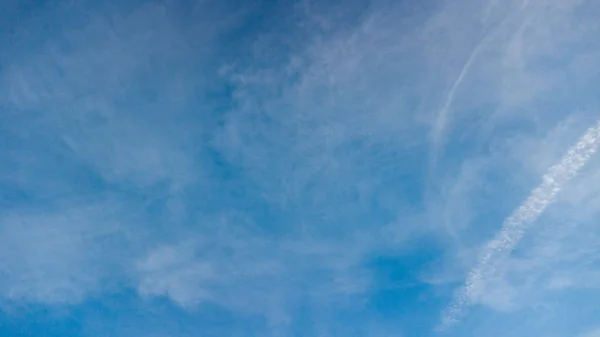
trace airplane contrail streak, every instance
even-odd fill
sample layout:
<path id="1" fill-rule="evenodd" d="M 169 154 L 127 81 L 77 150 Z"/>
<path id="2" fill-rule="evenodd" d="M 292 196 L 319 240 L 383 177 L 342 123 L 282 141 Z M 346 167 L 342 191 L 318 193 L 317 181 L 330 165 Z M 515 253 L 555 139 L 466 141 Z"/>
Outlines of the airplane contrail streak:
<path id="1" fill-rule="evenodd" d="M 464 311 L 473 301 L 484 284 L 495 272 L 496 268 L 495 261 L 514 249 L 525 233 L 529 225 L 535 221 L 555 198 L 565 184 L 572 179 L 598 149 L 600 145 L 600 119 L 579 140 L 576 144 L 569 149 L 558 164 L 552 166 L 542 178 L 542 183 L 532 191 L 528 197 L 503 223 L 502 229 L 498 232 L 493 240 L 488 243 L 480 254 L 477 265 L 469 272 L 463 287 L 458 290 L 451 304 L 442 314 L 442 321 L 437 330 L 443 330 L 456 322 L 463 315 Z"/>
<path id="2" fill-rule="evenodd" d="M 432 144 L 432 156 L 431 160 L 435 162 L 436 161 L 442 137 L 447 123 L 448 113 L 457 91 L 471 67 L 473 62 L 478 54 L 483 40 L 481 40 L 471 52 L 467 60 L 463 66 L 457 78 L 454 82 L 447 96 L 444 104 L 438 112 L 432 132 L 431 140 Z"/>

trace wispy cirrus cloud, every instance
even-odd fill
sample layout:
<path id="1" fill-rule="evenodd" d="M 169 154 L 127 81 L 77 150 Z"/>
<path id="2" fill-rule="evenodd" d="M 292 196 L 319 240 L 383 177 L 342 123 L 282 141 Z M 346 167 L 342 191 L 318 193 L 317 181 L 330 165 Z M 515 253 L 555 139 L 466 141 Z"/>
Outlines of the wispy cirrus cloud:
<path id="1" fill-rule="evenodd" d="M 1 168 L 4 198 L 9 202 L 1 225 L 7 242 L 2 251 L 2 293 L 10 302 L 52 305 L 77 305 L 131 288 L 145 298 L 165 298 L 191 311 L 211 305 L 244 315 L 263 315 L 273 327 L 289 325 L 288 313 L 300 306 L 322 307 L 360 297 L 369 290 L 370 276 L 362 264 L 376 242 L 355 232 L 358 219 L 345 231 L 342 226 L 352 215 L 341 219 L 320 203 L 330 198 L 330 206 L 348 203 L 347 209 L 366 201 L 367 195 L 344 196 L 345 191 L 371 194 L 382 182 L 366 180 L 357 186 L 334 192 L 321 185 L 336 174 L 330 171 L 335 167 L 347 178 L 360 173 L 337 165 L 336 161 L 347 163 L 357 158 L 333 155 L 334 147 L 348 138 L 343 132 L 337 140 L 329 133 L 338 126 L 325 124 L 317 130 L 315 142 L 302 147 L 303 134 L 321 122 L 317 115 L 307 115 L 306 124 L 296 124 L 292 113 L 279 118 L 289 128 L 272 139 L 277 127 L 254 120 L 257 105 L 269 99 L 275 81 L 288 81 L 280 64 L 267 67 L 262 78 L 255 68 L 232 72 L 220 71 L 222 63 L 197 52 L 197 34 L 184 36 L 197 28 L 181 23 L 177 6 L 146 5 L 126 14 L 108 11 L 107 16 L 95 15 L 86 23 L 66 23 L 68 27 L 49 37 L 38 53 L 21 58 L 6 56 L 10 66 L 2 74 L 4 116 L 3 135 L 11 146 Z M 283 104 L 299 104 L 301 84 L 287 88 Z M 211 91 L 227 95 L 227 86 L 235 88 L 225 110 L 218 99 L 210 99 Z M 321 147 L 320 140 L 331 136 L 332 146 Z M 273 115 L 279 106 L 270 104 L 266 112 Z M 52 15 L 61 16 L 68 8 L 59 7 Z M 208 48 L 216 36 L 203 36 Z M 300 205 L 309 215 L 302 216 L 293 204 Z M 191 12 L 201 16 L 209 9 L 196 9 Z M 203 71 L 202 66 L 215 63 L 211 71 Z M 306 83 L 308 95 L 317 83 Z M 274 162 L 272 155 L 290 153 Z M 312 195 L 305 194 L 311 183 L 315 189 Z M 199 68 L 195 75 L 180 71 Z M 273 215 L 264 215 L 253 208 L 267 210 Z M 346 182 L 334 181 L 330 186 L 344 186 Z M 201 76 L 210 77 L 214 83 L 205 83 Z M 249 95 L 252 90 L 261 93 L 257 98 Z M 365 216 L 367 208 L 353 213 Z"/>
<path id="2" fill-rule="evenodd" d="M 460 1 L 415 4 L 378 1 L 233 4 L 225 2 L 88 5 L 67 4 L 42 7 L 0 38 L 0 119 L 1 160 L 0 165 L 0 230 L 2 234 L 0 291 L 6 303 L 55 307 L 64 305 L 80 310 L 121 300 L 123 326 L 109 332 L 124 335 L 175 334 L 242 335 L 250 330 L 258 335 L 428 335 L 453 287 L 476 262 L 477 253 L 516 203 L 595 118 L 598 74 L 597 7 L 592 1 Z M 581 261 L 595 254 L 591 222 L 597 205 L 596 166 L 592 158 L 583 172 L 571 181 L 538 221 L 545 221 L 502 261 L 490 259 L 498 273 L 483 279 L 485 293 L 464 297 L 504 314 L 498 316 L 479 309 L 482 335 L 493 335 L 497 317 L 510 317 L 533 302 L 553 307 L 549 298 L 588 287 L 597 274 Z M 542 328 L 521 323 L 524 334 L 542 333 Z M 98 334 L 106 333 L 95 324 L 81 323 Z M 562 227 L 560 221 L 575 221 L 577 225 Z M 586 240 L 579 232 L 584 227 L 590 233 Z"/>
<path id="3" fill-rule="evenodd" d="M 562 159 L 560 163 L 550 168 L 547 174 L 542 177 L 542 183 L 532 191 L 529 197 L 504 221 L 502 229 L 496 236 L 494 240 L 490 241 L 482 251 L 475 268 L 470 271 L 467 277 L 464 288 L 459 291 L 450 307 L 443 316 L 442 329 L 462 315 L 465 308 L 481 290 L 481 285 L 495 273 L 496 265 L 496 260 L 501 259 L 502 255 L 510 253 L 525 234 L 528 226 L 538 218 L 555 198 L 565 184 L 569 182 L 595 153 L 600 145 L 600 121 L 588 130 L 580 139 L 567 153 Z"/>

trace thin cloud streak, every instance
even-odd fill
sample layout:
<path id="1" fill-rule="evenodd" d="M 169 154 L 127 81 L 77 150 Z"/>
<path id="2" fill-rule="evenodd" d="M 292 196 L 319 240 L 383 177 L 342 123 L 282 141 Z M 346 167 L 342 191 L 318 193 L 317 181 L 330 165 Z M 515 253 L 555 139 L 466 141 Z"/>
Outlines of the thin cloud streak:
<path id="1" fill-rule="evenodd" d="M 454 99 L 457 90 L 470 70 L 471 67 L 483 44 L 485 37 L 480 41 L 479 41 L 470 54 L 467 60 L 463 66 L 459 75 L 453 84 L 448 94 L 442 109 L 438 112 L 432 134 L 432 154 L 431 163 L 432 169 L 435 165 L 435 164 L 439 150 L 440 144 L 447 121 L 447 116 Z"/>
<path id="2" fill-rule="evenodd" d="M 455 323 L 463 316 L 465 310 L 476 298 L 486 282 L 496 271 L 496 261 L 506 254 L 511 252 L 524 235 L 528 225 L 532 223 L 541 215 L 567 182 L 575 176 L 578 172 L 595 153 L 598 149 L 600 141 L 600 120 L 594 125 L 580 139 L 563 157 L 559 164 L 552 166 L 542 178 L 543 182 L 531 192 L 529 196 L 504 222 L 502 228 L 493 240 L 489 242 L 480 255 L 476 267 L 469 272 L 464 285 L 456 294 L 451 304 L 442 314 L 442 321 L 436 330 L 443 330 Z"/>
<path id="3" fill-rule="evenodd" d="M 502 17 L 498 23 L 492 24 L 488 23 L 493 8 L 497 5 L 497 1 L 492 1 L 485 10 L 482 20 L 485 26 L 482 35 L 472 49 L 463 65 L 459 74 L 454 81 L 441 108 L 435 116 L 430 138 L 431 143 L 429 159 L 429 169 L 430 173 L 435 170 L 440 150 L 443 145 L 445 129 L 447 129 L 448 119 L 458 90 L 462 85 L 466 77 L 470 73 L 475 61 L 479 56 L 483 47 L 493 42 L 489 41 L 506 28 L 506 23 L 511 21 L 510 19 L 514 17 L 519 17 L 519 13 L 523 11 L 527 6 L 529 2 L 525 1 L 520 5 L 516 12 Z M 519 33 L 523 27 L 521 23 L 516 30 L 515 34 Z"/>

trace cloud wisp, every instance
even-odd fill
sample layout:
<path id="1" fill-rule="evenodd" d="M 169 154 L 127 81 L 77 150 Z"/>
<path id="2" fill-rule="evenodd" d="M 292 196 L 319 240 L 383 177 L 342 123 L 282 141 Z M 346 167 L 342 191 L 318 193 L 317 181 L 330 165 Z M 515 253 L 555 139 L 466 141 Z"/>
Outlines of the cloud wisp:
<path id="1" fill-rule="evenodd" d="M 497 234 L 495 238 L 486 245 L 480 255 L 476 266 L 469 272 L 463 287 L 458 290 L 451 304 L 442 314 L 442 321 L 437 330 L 443 330 L 454 324 L 463 315 L 466 308 L 478 295 L 483 285 L 496 271 L 495 262 L 504 255 L 510 253 L 525 234 L 527 227 L 541 215 L 567 182 L 574 177 L 598 149 L 600 138 L 600 121 L 599 121 L 585 133 L 574 146 L 570 148 L 559 164 L 552 166 L 542 178 L 542 183 L 532 191 L 528 197 L 504 222 L 502 228 Z"/>
<path id="2" fill-rule="evenodd" d="M 0 308 L 51 312 L 68 308 L 68 319 L 109 330 L 82 335 L 144 336 L 302 335 L 429 336 L 440 317 L 439 296 L 453 296 L 452 290 L 479 261 L 443 318 L 456 321 L 474 303 L 491 308 L 478 334 L 467 321 L 450 334 L 506 335 L 488 323 L 515 318 L 509 311 L 544 305 L 574 288 L 582 289 L 598 278 L 587 257 L 597 255 L 598 234 L 562 225 L 568 220 L 593 230 L 600 203 L 600 175 L 598 157 L 588 161 L 584 172 L 565 185 L 597 149 L 600 125 L 591 130 L 508 220 L 497 238 L 478 256 L 508 214 L 538 183 L 523 183 L 541 177 L 596 119 L 599 51 L 593 40 L 600 30 L 591 1 L 545 1 L 512 0 L 408 2 L 370 1 L 257 1 L 250 3 L 205 0 L 199 3 L 173 0 L 148 3 L 64 4 L 36 9 L 37 14 L 5 21 L 16 26 L 0 33 L 0 244 Z M 522 235 L 550 202 L 555 204 L 543 215 L 544 226 L 531 237 Z M 525 334 L 578 335 L 527 325 Z M 0 317 L 0 335 L 15 335 L 2 329 L 13 316 Z M 531 325 L 556 312 L 536 312 Z M 582 328 L 571 315 L 564 326 Z M 25 318 L 42 329 L 38 315 Z"/>

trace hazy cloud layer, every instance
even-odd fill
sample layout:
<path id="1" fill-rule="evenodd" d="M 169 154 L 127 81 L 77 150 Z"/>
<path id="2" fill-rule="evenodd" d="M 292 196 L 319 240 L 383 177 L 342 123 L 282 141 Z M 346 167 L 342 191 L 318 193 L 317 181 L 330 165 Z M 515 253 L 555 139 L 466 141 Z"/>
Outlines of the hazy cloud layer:
<path id="1" fill-rule="evenodd" d="M 552 185 L 556 170 L 544 175 L 598 119 L 600 104 L 596 89 L 600 80 L 600 6 L 593 1 L 459 1 L 416 3 L 378 1 L 330 2 L 255 2 L 251 4 L 205 1 L 189 1 L 39 4 L 10 2 L 0 17 L 0 255 L 0 308 L 14 317 L 38 310 L 68 310 L 67 317 L 78 317 L 76 335 L 102 335 L 112 319 L 116 335 L 246 335 L 309 335 L 426 336 L 432 332 L 461 283 L 478 287 L 456 296 L 460 311 L 441 318 L 465 318 L 445 334 L 594 336 L 600 291 L 597 252 L 600 160 L 586 151 L 569 178 Z M 504 222 L 536 186 L 561 189 L 530 220 L 530 230 L 519 234 L 497 258 L 477 258 L 497 248 L 492 240 Z"/>

